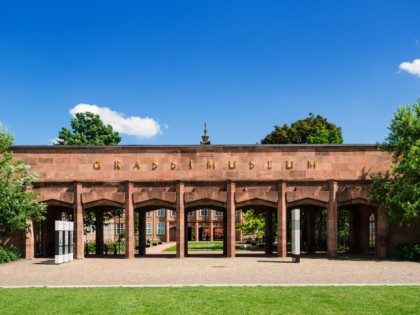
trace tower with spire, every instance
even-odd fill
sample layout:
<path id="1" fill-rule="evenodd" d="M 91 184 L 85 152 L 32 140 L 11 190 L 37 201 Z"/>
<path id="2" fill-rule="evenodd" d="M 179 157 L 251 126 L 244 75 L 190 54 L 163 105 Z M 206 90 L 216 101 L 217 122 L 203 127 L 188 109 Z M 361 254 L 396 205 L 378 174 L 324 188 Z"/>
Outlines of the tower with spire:
<path id="1" fill-rule="evenodd" d="M 209 139 L 209 135 L 208 137 L 207 132 L 206 123 L 204 123 L 204 135 L 202 136 L 202 140 L 200 141 L 200 145 L 210 145 L 211 143 Z"/>

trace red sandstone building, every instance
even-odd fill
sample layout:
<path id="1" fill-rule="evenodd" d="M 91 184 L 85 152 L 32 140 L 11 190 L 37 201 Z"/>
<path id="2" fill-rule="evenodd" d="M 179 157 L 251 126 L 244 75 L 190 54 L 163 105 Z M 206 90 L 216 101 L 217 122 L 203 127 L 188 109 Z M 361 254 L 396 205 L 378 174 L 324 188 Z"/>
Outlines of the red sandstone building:
<path id="1" fill-rule="evenodd" d="M 368 255 L 372 246 L 377 257 L 384 257 L 403 241 L 420 241 L 419 225 L 404 229 L 395 224 L 386 224 L 384 210 L 369 202 L 369 174 L 388 171 L 391 161 L 390 156 L 386 153 L 378 151 L 375 145 L 276 145 L 212 146 L 112 146 L 108 147 L 16 146 L 12 148 L 15 156 L 23 158 L 40 177 L 33 188 L 40 194 L 39 200 L 48 204 L 47 219 L 41 223 L 29 222 L 31 227 L 27 233 L 3 240 L 21 248 L 27 260 L 39 253 L 46 255 L 54 239 L 54 220 L 66 218 L 74 221 L 75 258 L 83 258 L 85 242 L 83 218 L 84 211 L 94 211 L 96 219 L 96 243 L 100 245 L 106 242 L 104 230 L 103 214 L 113 209 L 124 209 L 124 216 L 119 218 L 119 230 L 124 230 L 125 258 L 132 258 L 137 254 L 144 255 L 147 239 L 175 240 L 177 245 L 176 257 L 183 258 L 187 253 L 186 241 L 194 239 L 214 239 L 222 233 L 225 257 L 235 257 L 235 241 L 242 238 L 235 229 L 242 212 L 237 210 L 257 209 L 266 213 L 266 254 L 273 251 L 272 241 L 275 234 L 278 242 L 277 255 L 284 258 L 287 252 L 287 216 L 290 209 L 299 208 L 305 213 L 306 221 L 305 237 L 309 245 L 313 245 L 315 238 L 315 216 L 320 211 L 327 211 L 326 236 L 328 256 L 336 256 L 338 247 L 337 216 L 340 211 L 348 211 L 350 218 L 349 244 L 352 253 Z M 273 217 L 277 222 L 277 232 L 271 229 Z"/>

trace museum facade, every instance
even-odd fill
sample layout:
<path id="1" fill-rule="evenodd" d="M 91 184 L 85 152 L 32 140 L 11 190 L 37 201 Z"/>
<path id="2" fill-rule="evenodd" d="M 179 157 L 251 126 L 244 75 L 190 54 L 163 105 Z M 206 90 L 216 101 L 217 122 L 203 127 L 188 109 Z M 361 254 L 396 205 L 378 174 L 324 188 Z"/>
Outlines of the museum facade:
<path id="1" fill-rule="evenodd" d="M 39 177 L 34 186 L 34 191 L 39 192 L 39 201 L 48 204 L 47 218 L 43 223 L 29 222 L 30 228 L 27 232 L 2 241 L 11 243 L 21 248 L 26 259 L 35 258 L 37 251 L 47 252 L 49 244 L 54 240 L 53 221 L 64 217 L 74 221 L 74 257 L 79 259 L 85 256 L 84 215 L 85 211 L 93 211 L 99 223 L 96 229 L 101 229 L 102 214 L 113 209 L 124 209 L 123 222 L 124 226 L 125 258 L 134 258 L 136 254 L 145 255 L 148 213 L 163 208 L 168 223 L 164 227 L 166 240 L 175 239 L 177 246 L 176 256 L 183 259 L 188 253 L 186 242 L 191 238 L 188 218 L 192 216 L 200 217 L 197 211 L 210 208 L 211 216 L 208 223 L 207 232 L 213 235 L 215 226 L 209 227 L 216 215 L 220 217 L 219 228 L 223 232 L 224 256 L 235 257 L 235 243 L 238 238 L 236 227 L 238 210 L 258 209 L 266 214 L 266 253 L 276 252 L 279 257 L 286 257 L 288 240 L 287 225 L 288 211 L 299 207 L 306 215 L 305 238 L 310 248 L 315 242 L 315 216 L 317 212 L 326 209 L 326 245 L 328 257 L 337 256 L 338 246 L 338 211 L 348 211 L 350 218 L 349 245 L 352 253 L 366 255 L 372 252 L 372 246 L 377 257 L 385 257 L 399 242 L 420 240 L 419 227 L 401 228 L 396 224 L 387 225 L 385 211 L 369 201 L 370 174 L 387 171 L 391 164 L 391 157 L 388 153 L 379 151 L 376 145 L 204 145 L 197 146 L 15 146 L 11 148 L 16 157 L 23 159 Z M 37 233 L 42 233 L 42 242 L 37 242 Z M 275 249 L 272 245 L 273 237 L 278 241 Z M 277 223 L 277 231 L 272 229 L 274 219 Z M 101 244 L 104 240 L 97 236 L 96 243 Z M 135 221 L 135 212 L 139 219 Z"/>

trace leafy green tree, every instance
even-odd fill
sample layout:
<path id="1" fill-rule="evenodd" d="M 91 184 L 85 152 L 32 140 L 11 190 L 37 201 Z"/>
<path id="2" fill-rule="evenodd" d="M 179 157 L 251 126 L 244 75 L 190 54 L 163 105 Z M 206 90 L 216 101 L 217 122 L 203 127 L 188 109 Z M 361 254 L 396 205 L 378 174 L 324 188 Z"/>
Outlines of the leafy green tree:
<path id="1" fill-rule="evenodd" d="M 289 127 L 286 123 L 281 127 L 276 125 L 274 130 L 261 140 L 261 144 L 329 144 L 327 143 L 335 144 L 339 144 L 343 143 L 341 128 L 332 123 L 328 122 L 327 119 L 319 115 L 315 116 L 310 112 L 308 117 L 304 119 L 295 121 Z"/>
<path id="2" fill-rule="evenodd" d="M 244 220 L 242 224 L 238 224 L 237 227 L 240 230 L 246 235 L 251 235 L 255 234 L 257 238 L 261 237 L 263 236 L 265 232 L 264 228 L 265 224 L 265 218 L 264 213 L 261 213 L 253 209 L 249 209 L 251 210 L 246 211 L 244 215 Z"/>
<path id="3" fill-rule="evenodd" d="M 393 220 L 408 224 L 412 221 L 420 218 L 420 97 L 412 106 L 408 105 L 399 107 L 397 112 L 394 115 L 388 128 L 390 132 L 383 143 L 379 145 L 380 150 L 390 152 L 393 157 L 393 163 L 390 170 L 384 174 L 380 173 L 371 175 L 373 181 L 371 193 L 371 200 L 379 204 L 385 208 L 389 220 Z"/>
<path id="4" fill-rule="evenodd" d="M 105 125 L 102 121 L 99 116 L 90 112 L 85 112 L 81 113 L 76 113 L 76 117 L 71 119 L 71 123 L 72 131 L 63 127 L 59 133 L 59 137 L 55 144 L 58 145 L 116 145 L 122 140 L 118 132 L 114 132 L 111 125 Z"/>
<path id="5" fill-rule="evenodd" d="M 72 131 L 63 127 L 59 133 L 59 137 L 55 144 L 56 145 L 116 145 L 122 140 L 118 132 L 114 132 L 111 125 L 105 125 L 102 121 L 99 116 L 90 112 L 75 113 L 76 117 L 71 119 L 71 123 Z M 94 212 L 88 211 L 84 211 L 84 227 L 85 231 L 89 228 L 95 228 L 95 217 Z M 120 213 L 123 209 L 117 209 L 112 211 L 108 211 L 104 213 L 104 222 L 114 217 L 123 215 Z"/>
<path id="6" fill-rule="evenodd" d="M 28 229 L 27 219 L 38 220 L 44 219 L 46 204 L 36 202 L 38 195 L 31 190 L 32 184 L 39 176 L 35 173 L 30 173 L 29 166 L 24 163 L 23 159 L 14 159 L 14 154 L 9 149 L 13 143 L 14 137 L 10 132 L 6 130 L 0 124 L 0 236 L 9 235 L 16 231 Z"/>

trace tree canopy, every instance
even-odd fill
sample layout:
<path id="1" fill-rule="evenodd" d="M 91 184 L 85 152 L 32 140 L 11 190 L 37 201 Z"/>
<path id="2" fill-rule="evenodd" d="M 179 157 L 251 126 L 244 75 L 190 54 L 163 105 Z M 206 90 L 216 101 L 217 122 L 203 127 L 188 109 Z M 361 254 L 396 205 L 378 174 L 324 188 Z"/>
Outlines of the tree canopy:
<path id="1" fill-rule="evenodd" d="M 304 119 L 295 121 L 289 127 L 286 123 L 282 127 L 277 125 L 273 127 L 276 128 L 264 138 L 261 141 L 262 144 L 339 144 L 343 143 L 341 128 L 332 123 L 328 122 L 327 119 L 319 115 L 316 116 L 310 112 L 308 117 Z"/>
<path id="2" fill-rule="evenodd" d="M 71 123 L 72 131 L 63 127 L 59 133 L 58 140 L 54 143 L 57 145 L 116 145 L 122 140 L 118 132 L 114 132 L 111 125 L 105 125 L 102 121 L 99 116 L 90 112 L 85 112 L 81 113 L 76 113 L 76 117 L 71 119 Z"/>
<path id="3" fill-rule="evenodd" d="M 237 229 L 241 230 L 245 235 L 251 235 L 255 234 L 256 238 L 262 237 L 265 233 L 264 227 L 265 225 L 265 218 L 264 214 L 253 209 L 249 209 L 251 210 L 246 211 L 244 215 L 244 220 L 242 224 L 237 224 Z"/>
<path id="4" fill-rule="evenodd" d="M 393 163 L 390 171 L 383 174 L 382 173 L 370 175 L 373 181 L 371 195 L 371 200 L 379 204 L 384 207 L 390 220 L 394 220 L 404 223 L 410 223 L 412 220 L 420 218 L 420 97 L 412 106 L 408 105 L 399 107 L 392 119 L 389 128 L 389 133 L 384 142 L 379 145 L 379 149 L 385 151 L 390 152 L 393 156 Z"/>
<path id="5" fill-rule="evenodd" d="M 14 154 L 9 149 L 13 143 L 14 137 L 10 132 L 6 130 L 0 124 L 0 236 L 8 235 L 16 231 L 25 230 L 29 227 L 26 222 L 28 219 L 37 220 L 44 219 L 43 215 L 46 208 L 46 204 L 35 202 L 38 195 L 31 190 L 32 184 L 39 176 L 35 173 L 29 173 L 29 166 L 21 159 L 14 159 Z"/>

